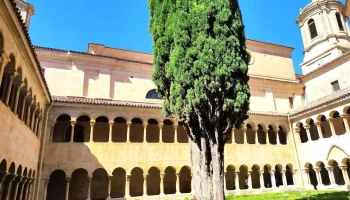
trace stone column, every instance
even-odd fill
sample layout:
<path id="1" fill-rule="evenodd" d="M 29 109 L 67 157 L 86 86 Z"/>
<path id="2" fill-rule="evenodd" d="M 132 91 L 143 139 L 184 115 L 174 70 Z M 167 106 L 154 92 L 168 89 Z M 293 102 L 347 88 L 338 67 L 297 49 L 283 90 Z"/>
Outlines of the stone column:
<path id="1" fill-rule="evenodd" d="M 297 143 L 301 143 L 300 130 L 300 128 L 295 128 L 293 129 L 295 141 Z"/>
<path id="2" fill-rule="evenodd" d="M 326 167 L 326 169 L 328 172 L 331 183 L 331 185 L 336 185 L 334 178 L 333 169 L 333 167 Z"/>
<path id="3" fill-rule="evenodd" d="M 113 176 L 108 176 L 110 175 L 107 176 L 108 182 L 108 195 L 106 199 L 106 200 L 110 200 L 111 198 L 110 193 L 111 195 L 111 181 Z"/>
<path id="4" fill-rule="evenodd" d="M 28 198 L 30 184 L 32 183 L 32 178 L 28 178 L 27 180 L 23 194 L 23 196 L 24 200 L 27 200 Z"/>
<path id="5" fill-rule="evenodd" d="M 29 92 L 26 94 L 24 94 L 23 98 L 22 102 L 23 101 L 21 105 L 21 114 L 20 118 L 22 121 L 26 121 L 25 120 L 24 112 L 25 114 L 24 110 L 26 105 L 26 100 L 29 96 Z"/>
<path id="6" fill-rule="evenodd" d="M 125 191 L 125 197 L 128 198 L 130 197 L 130 181 L 131 175 L 127 174 L 126 176 Z"/>
<path id="7" fill-rule="evenodd" d="M 18 108 L 19 101 L 20 91 L 23 87 L 24 85 L 23 83 L 19 85 L 17 85 L 16 90 L 15 100 L 13 112 L 18 116 L 19 116 L 17 112 Z"/>
<path id="8" fill-rule="evenodd" d="M 252 171 L 248 171 L 248 189 L 253 189 L 252 186 L 252 176 L 251 178 Z"/>
<path id="9" fill-rule="evenodd" d="M 46 200 L 47 196 L 47 188 L 49 181 L 49 179 L 44 179 L 44 187 L 43 196 L 43 200 Z"/>
<path id="10" fill-rule="evenodd" d="M 283 185 L 284 186 L 286 187 L 287 185 L 286 174 L 286 170 L 281 170 L 282 179 Z"/>
<path id="11" fill-rule="evenodd" d="M 66 191 L 65 200 L 68 200 L 69 196 L 69 188 L 71 177 L 66 177 Z"/>
<path id="12" fill-rule="evenodd" d="M 51 123 L 50 128 L 50 136 L 49 141 L 52 142 L 53 140 L 54 127 L 55 123 L 52 121 L 50 121 L 50 125 Z"/>
<path id="13" fill-rule="evenodd" d="M 10 76 L 9 79 L 9 81 L 7 87 L 5 91 L 6 91 L 5 102 L 6 105 L 9 105 L 9 102 L 11 90 L 13 81 L 16 75 L 16 71 L 15 74 Z"/>
<path id="14" fill-rule="evenodd" d="M 38 127 L 38 137 L 40 141 L 41 139 L 42 134 L 43 120 L 45 118 L 42 117 L 39 118 Z"/>
<path id="15" fill-rule="evenodd" d="M 306 185 L 311 185 L 311 183 L 309 173 L 309 169 L 303 169 L 304 176 L 304 180 L 306 181 Z M 306 177 L 306 180 L 305 179 Z"/>
<path id="16" fill-rule="evenodd" d="M 26 124 L 30 129 L 30 121 L 31 117 L 30 119 L 31 113 L 31 106 L 32 106 L 31 102 L 30 102 L 27 108 L 27 112 L 26 115 L 27 113 L 26 120 Z"/>
<path id="17" fill-rule="evenodd" d="M 4 193 L 3 195 L 3 199 L 6 200 L 10 200 L 11 193 L 12 191 L 13 183 L 15 180 L 16 176 L 11 174 L 12 175 L 8 175 L 7 178 L 7 185 L 8 183 L 7 189 L 7 193 Z"/>
<path id="18" fill-rule="evenodd" d="M 235 184 L 236 190 L 240 190 L 239 179 L 239 174 L 240 172 L 239 171 L 235 171 Z"/>
<path id="19" fill-rule="evenodd" d="M 247 132 L 247 128 L 245 127 L 242 128 L 243 134 L 243 144 L 248 144 L 247 134 L 246 130 Z"/>
<path id="20" fill-rule="evenodd" d="M 71 134 L 70 143 L 73 143 L 74 141 L 74 130 L 76 122 L 75 120 L 71 120 L 71 128 L 72 126 L 71 130 Z"/>
<path id="21" fill-rule="evenodd" d="M 266 144 L 271 144 L 269 140 L 269 138 L 268 129 L 264 130 L 263 130 L 266 134 Z"/>
<path id="22" fill-rule="evenodd" d="M 1 62 L 0 67 L 0 85 L 1 87 L 2 79 L 4 74 L 4 70 L 7 64 L 11 61 L 10 58 L 5 55 L 5 53 L 2 53 L 2 56 L 0 58 L 0 64 Z"/>
<path id="23" fill-rule="evenodd" d="M 160 173 L 160 195 L 164 195 L 164 179 L 165 173 Z"/>
<path id="24" fill-rule="evenodd" d="M 127 126 L 127 139 L 126 143 L 130 143 L 130 129 L 132 122 L 126 122 Z"/>
<path id="25" fill-rule="evenodd" d="M 32 113 L 30 114 L 32 114 L 30 122 L 30 128 L 34 133 L 34 127 L 35 119 L 35 115 L 36 109 L 34 109 Z"/>
<path id="26" fill-rule="evenodd" d="M 269 170 L 270 176 L 271 178 L 272 188 L 276 188 L 276 184 L 275 173 L 276 170 Z"/>
<path id="27" fill-rule="evenodd" d="M 96 121 L 92 119 L 90 121 L 90 138 L 89 142 L 93 143 L 94 142 L 93 139 L 94 130 L 94 126 L 96 123 Z"/>
<path id="28" fill-rule="evenodd" d="M 88 188 L 87 199 L 85 200 L 91 200 L 91 195 L 90 197 L 91 193 L 91 187 L 92 177 L 90 176 L 86 177 L 88 178 Z"/>
<path id="29" fill-rule="evenodd" d="M 176 194 L 180 194 L 181 193 L 180 190 L 180 178 L 179 180 L 180 174 L 178 173 L 176 173 Z"/>
<path id="30" fill-rule="evenodd" d="M 22 200 L 22 198 L 24 195 L 25 190 L 24 190 L 27 185 L 27 184 L 30 180 L 31 179 L 27 177 L 23 177 L 22 183 L 20 184 L 19 197 L 19 198 L 17 199 Z"/>
<path id="31" fill-rule="evenodd" d="M 163 143 L 162 136 L 162 131 L 164 124 L 163 123 L 159 123 L 158 125 L 159 129 L 159 143 Z"/>
<path id="32" fill-rule="evenodd" d="M 321 168 L 317 167 L 318 168 L 314 168 L 315 172 L 316 172 L 316 176 L 318 184 L 319 185 L 321 185 L 319 186 L 323 185 L 322 181 L 321 174 L 320 175 Z"/>
<path id="33" fill-rule="evenodd" d="M 175 124 L 173 125 L 174 131 L 174 143 L 178 143 L 177 137 L 178 125 L 179 124 Z"/>
<path id="34" fill-rule="evenodd" d="M 259 145 L 259 141 L 258 132 L 259 128 L 257 125 L 255 128 L 255 133 L 256 137 L 255 135 L 256 139 L 257 140 L 255 140 L 257 145 L 258 143 Z"/>
<path id="35" fill-rule="evenodd" d="M 350 185 L 350 182 L 347 170 L 347 166 L 339 166 L 342 171 L 343 177 L 345 181 L 346 186 L 347 185 Z"/>
<path id="36" fill-rule="evenodd" d="M 276 144 L 278 145 L 282 144 L 280 142 L 280 140 L 278 132 L 279 126 L 277 126 L 277 130 L 275 131 L 276 135 Z M 287 139 L 286 138 L 286 140 L 287 140 Z"/>
<path id="37" fill-rule="evenodd" d="M 148 123 L 146 122 L 143 123 L 144 132 L 143 139 L 143 143 L 147 143 L 147 127 Z"/>
<path id="38" fill-rule="evenodd" d="M 5 183 L 6 178 L 9 174 L 5 172 L 0 172 L 0 198 L 1 198 L 3 189 L 4 181 Z"/>
<path id="39" fill-rule="evenodd" d="M 340 116 L 343 120 L 343 122 L 345 126 L 346 132 L 350 133 L 350 127 L 348 121 L 349 114 L 348 116 L 348 114 L 344 114 Z"/>
<path id="40" fill-rule="evenodd" d="M 319 139 L 323 138 L 322 127 L 321 126 L 321 122 L 319 121 L 317 121 L 314 123 L 317 127 L 319 138 Z"/>
<path id="41" fill-rule="evenodd" d="M 112 143 L 112 139 L 113 127 L 114 121 L 109 121 L 109 143 Z"/>
<path id="42" fill-rule="evenodd" d="M 147 196 L 147 180 L 148 174 L 146 173 L 147 174 L 143 174 L 144 181 L 143 188 L 143 195 L 144 197 Z"/>
<path id="43" fill-rule="evenodd" d="M 259 172 L 260 176 L 259 175 L 260 181 L 260 187 L 261 185 L 260 189 L 264 189 L 265 187 L 263 173 L 264 175 L 264 170 L 260 170 Z"/>
<path id="44" fill-rule="evenodd" d="M 333 121 L 335 119 L 331 118 L 328 118 L 327 120 L 329 123 L 331 129 L 332 135 L 332 136 L 336 136 L 336 134 Z"/>
<path id="45" fill-rule="evenodd" d="M 31 200 L 31 199 L 33 195 L 33 189 L 35 185 L 35 179 L 33 178 L 29 186 L 28 191 L 27 200 Z"/>
<path id="46" fill-rule="evenodd" d="M 311 139 L 311 135 L 310 130 L 311 126 L 309 125 L 305 125 L 304 127 L 306 131 L 308 139 L 308 142 L 313 141 Z"/>
<path id="47" fill-rule="evenodd" d="M 9 80 L 9 76 L 11 75 L 5 74 L 4 75 L 4 83 L 3 88 L 4 88 L 1 94 L 1 98 L 4 103 L 5 103 L 6 93 L 6 89 L 8 85 Z"/>
<path id="48" fill-rule="evenodd" d="M 38 128 L 39 122 L 40 121 L 39 116 L 38 116 L 35 121 L 34 127 L 34 131 L 35 135 L 39 136 L 38 135 L 38 130 L 37 132 Z"/>
<path id="49" fill-rule="evenodd" d="M 295 169 L 291 171 L 293 172 L 292 173 L 293 185 L 299 185 L 295 182 L 297 182 L 296 176 L 297 170 Z"/>

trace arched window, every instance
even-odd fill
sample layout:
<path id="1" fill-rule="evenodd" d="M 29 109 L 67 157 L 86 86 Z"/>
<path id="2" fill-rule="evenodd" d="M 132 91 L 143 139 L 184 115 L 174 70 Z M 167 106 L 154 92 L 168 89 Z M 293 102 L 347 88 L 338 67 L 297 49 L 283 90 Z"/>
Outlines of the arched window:
<path id="1" fill-rule="evenodd" d="M 154 89 L 152 90 L 151 90 L 147 93 L 146 98 L 149 99 L 161 99 L 155 89 Z"/>
<path id="2" fill-rule="evenodd" d="M 344 31 L 344 27 L 342 22 L 340 13 L 337 12 L 335 15 L 336 15 L 336 17 L 338 25 L 340 31 Z"/>
<path id="3" fill-rule="evenodd" d="M 310 19 L 308 22 L 309 29 L 311 38 L 312 39 L 318 36 L 318 35 L 315 22 L 313 19 Z"/>

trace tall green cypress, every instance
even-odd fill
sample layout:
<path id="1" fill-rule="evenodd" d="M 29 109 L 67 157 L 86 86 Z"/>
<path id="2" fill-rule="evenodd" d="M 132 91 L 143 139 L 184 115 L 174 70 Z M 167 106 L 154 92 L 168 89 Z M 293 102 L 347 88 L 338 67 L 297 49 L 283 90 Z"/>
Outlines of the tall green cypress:
<path id="1" fill-rule="evenodd" d="M 155 70 L 152 78 L 158 88 L 158 92 L 163 100 L 163 114 L 175 116 L 185 128 L 190 140 L 190 149 L 194 182 L 194 192 L 195 198 L 204 200 L 213 199 L 217 200 L 224 199 L 224 170 L 223 166 L 224 160 L 224 145 L 231 138 L 232 128 L 239 127 L 248 116 L 250 94 L 247 75 L 249 58 L 246 49 L 244 29 L 238 0 L 149 0 L 149 8 L 151 16 L 150 25 L 150 31 L 153 39 L 154 61 Z"/>

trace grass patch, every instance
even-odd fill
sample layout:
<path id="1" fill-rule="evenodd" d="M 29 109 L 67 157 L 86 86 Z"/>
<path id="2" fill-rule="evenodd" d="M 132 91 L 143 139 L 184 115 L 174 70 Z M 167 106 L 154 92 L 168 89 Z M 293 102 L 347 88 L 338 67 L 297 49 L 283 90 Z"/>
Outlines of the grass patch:
<path id="1" fill-rule="evenodd" d="M 295 192 L 275 193 L 269 193 L 257 195 L 245 195 L 229 196 L 225 199 L 228 200 L 247 200 L 245 199 L 254 200 L 319 200 L 319 199 L 323 200 L 327 199 L 328 200 L 350 200 L 350 197 L 348 192 L 330 191 L 293 191 Z"/>

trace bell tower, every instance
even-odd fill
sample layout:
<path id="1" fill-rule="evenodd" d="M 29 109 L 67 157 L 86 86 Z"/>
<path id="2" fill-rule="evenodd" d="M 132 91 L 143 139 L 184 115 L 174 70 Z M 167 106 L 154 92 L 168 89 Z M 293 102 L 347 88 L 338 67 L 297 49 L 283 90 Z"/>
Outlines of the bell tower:
<path id="1" fill-rule="evenodd" d="M 29 29 L 29 25 L 31 16 L 34 15 L 34 6 L 26 2 L 26 0 L 15 0 L 17 7 L 19 10 L 23 21 L 27 27 L 27 29 Z"/>
<path id="2" fill-rule="evenodd" d="M 344 16 L 344 5 L 337 0 L 311 0 L 313 1 L 304 8 L 300 10 L 300 15 L 296 21 L 300 28 L 304 47 L 304 60 L 300 65 L 304 75 L 335 59 L 350 50 L 350 40 L 349 27 Z"/>

